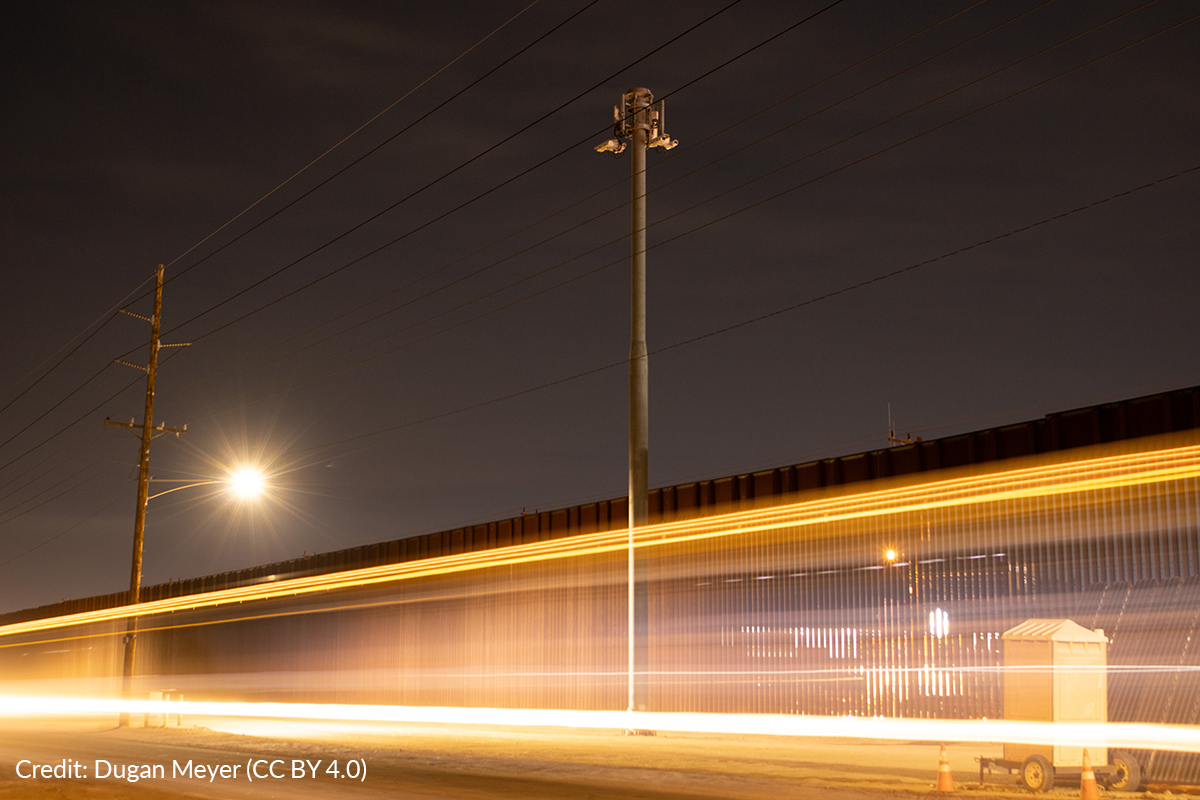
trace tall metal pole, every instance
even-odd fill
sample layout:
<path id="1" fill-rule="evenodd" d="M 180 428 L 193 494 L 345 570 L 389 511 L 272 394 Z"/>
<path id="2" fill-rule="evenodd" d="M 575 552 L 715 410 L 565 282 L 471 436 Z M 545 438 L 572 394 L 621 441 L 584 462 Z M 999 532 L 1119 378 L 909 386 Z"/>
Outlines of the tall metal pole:
<path id="1" fill-rule="evenodd" d="M 139 601 L 145 516 L 148 499 L 149 469 L 149 455 L 153 426 L 153 412 L 162 302 L 164 268 L 161 264 L 157 267 L 149 358 L 147 370 L 147 386 L 139 462 L 139 476 L 129 597 L 129 604 L 136 605 Z M 128 617 L 125 645 L 123 675 L 123 697 L 127 700 L 132 699 L 133 679 L 136 645 L 137 617 Z M 122 728 L 129 725 L 129 712 L 121 712 L 119 724 Z"/>
<path id="2" fill-rule="evenodd" d="M 654 103 L 650 89 L 639 87 L 628 90 L 622 97 L 622 104 L 614 108 L 613 138 L 594 148 L 597 152 L 619 154 L 626 149 L 626 139 L 632 147 L 631 170 L 631 344 L 629 360 L 629 454 L 628 625 L 628 711 L 648 711 L 648 654 L 649 632 L 647 568 L 645 556 L 639 556 L 635 544 L 635 529 L 648 523 L 648 354 L 646 340 L 646 150 L 653 147 L 674 148 L 678 143 L 664 133 L 664 102 Z"/>
<path id="3" fill-rule="evenodd" d="M 639 87 L 627 91 L 627 108 L 630 113 L 631 173 L 631 343 L 629 359 L 629 500 L 628 504 L 629 518 L 629 661 L 628 710 L 647 711 L 648 669 L 648 597 L 644 565 L 639 565 L 634 540 L 634 528 L 646 525 L 648 518 L 648 362 L 646 337 L 646 147 L 650 128 L 649 109 L 653 97 L 648 89 Z"/>

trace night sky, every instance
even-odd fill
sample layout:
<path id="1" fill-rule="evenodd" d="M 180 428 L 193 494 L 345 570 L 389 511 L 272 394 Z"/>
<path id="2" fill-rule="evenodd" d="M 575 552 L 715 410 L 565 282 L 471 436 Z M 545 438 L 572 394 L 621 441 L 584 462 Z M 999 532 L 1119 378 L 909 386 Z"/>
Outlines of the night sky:
<path id="1" fill-rule="evenodd" d="M 154 419 L 190 432 L 154 441 L 150 469 L 156 480 L 205 481 L 247 460 L 274 474 L 269 498 L 249 505 L 202 485 L 149 502 L 143 583 L 190 577 L 625 494 L 628 334 L 628 159 L 598 154 L 622 91 L 642 84 L 666 99 L 667 130 L 682 146 L 648 154 L 651 487 L 886 447 L 889 402 L 899 432 L 930 437 L 1028 419 L 1053 411 L 1200 383 L 1196 329 L 1198 214 L 1200 150 L 1200 7 L 1183 0 L 892 3 L 886 0 L 694 2 L 520 0 L 484 3 L 34 3 L 5 21 L 3 36 L 0 407 L 0 612 L 128 588 L 138 439 L 103 419 L 142 420 L 145 375 L 112 359 L 146 363 L 149 325 L 116 309 L 149 315 L 153 268 L 166 263 L 162 341 L 194 344 L 163 351 Z M 963 252 L 957 251 L 1161 180 L 1156 185 Z"/>

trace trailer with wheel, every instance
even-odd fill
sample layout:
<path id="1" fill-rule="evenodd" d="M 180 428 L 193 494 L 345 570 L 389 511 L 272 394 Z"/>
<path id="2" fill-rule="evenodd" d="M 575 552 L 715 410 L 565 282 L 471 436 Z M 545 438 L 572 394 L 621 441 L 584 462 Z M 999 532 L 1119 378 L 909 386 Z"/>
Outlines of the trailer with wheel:
<path id="1" fill-rule="evenodd" d="M 1030 619 L 1001 634 L 1004 651 L 1004 719 L 1056 723 L 1096 723 L 1103 726 L 1107 721 L 1107 639 L 1102 630 L 1089 630 L 1068 619 Z M 1136 758 L 1124 751 L 1109 751 L 1103 739 L 1090 744 L 1076 741 L 1029 743 L 1004 743 L 1003 758 L 980 758 L 980 781 L 984 781 L 984 773 L 1001 769 L 1018 776 L 1018 782 L 1035 793 L 1049 790 L 1059 775 L 1077 777 L 1082 773 L 1085 752 L 1098 782 L 1113 789 L 1134 791 L 1140 786 L 1141 770 Z"/>
<path id="2" fill-rule="evenodd" d="M 981 784 L 986 782 L 986 776 L 999 771 L 1016 776 L 1018 783 L 1034 792 L 1044 792 L 1051 787 L 1059 775 L 1077 777 L 1081 774 L 1081 765 L 1056 764 L 1046 754 L 1039 752 L 1026 756 L 1023 760 L 1012 760 L 1005 758 L 979 757 L 980 772 L 979 779 Z M 1142 772 L 1140 764 L 1132 754 L 1121 750 L 1108 751 L 1108 764 L 1092 766 L 1098 783 L 1110 789 L 1121 791 L 1135 791 L 1141 786 Z"/>

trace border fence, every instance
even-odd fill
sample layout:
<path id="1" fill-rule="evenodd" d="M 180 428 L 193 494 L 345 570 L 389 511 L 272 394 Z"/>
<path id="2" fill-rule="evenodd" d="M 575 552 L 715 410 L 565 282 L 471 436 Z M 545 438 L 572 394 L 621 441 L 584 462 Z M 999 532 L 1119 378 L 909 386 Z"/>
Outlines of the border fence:
<path id="1" fill-rule="evenodd" d="M 1190 432 L 1003 459 L 978 459 L 956 469 L 916 470 L 872 482 L 843 480 L 793 493 L 791 503 L 747 503 L 722 515 L 670 514 L 636 534 L 649 592 L 649 710 L 954 719 L 999 718 L 1003 710 L 1003 631 L 1031 618 L 1068 618 L 1109 637 L 1108 720 L 1200 726 L 1200 434 Z M 139 611 L 140 691 L 185 692 L 188 698 L 516 708 L 623 709 L 626 701 L 627 613 L 625 529 L 593 531 L 317 573 L 302 570 L 212 591 L 153 596 Z M 62 679 L 85 691 L 116 691 L 124 620 L 88 616 L 118 606 L 93 609 L 61 607 L 57 613 L 0 618 L 0 679 L 10 686 Z M 1200 783 L 1200 754 L 1145 751 L 1137 755 L 1151 781 Z M 771 473 L 773 481 L 800 479 L 801 466 Z"/>

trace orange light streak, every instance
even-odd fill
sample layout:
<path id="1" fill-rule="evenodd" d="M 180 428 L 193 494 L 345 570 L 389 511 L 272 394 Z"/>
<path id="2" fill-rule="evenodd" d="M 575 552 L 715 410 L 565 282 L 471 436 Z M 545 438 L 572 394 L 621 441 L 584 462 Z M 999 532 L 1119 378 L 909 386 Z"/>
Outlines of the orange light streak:
<path id="1" fill-rule="evenodd" d="M 803 535 L 818 536 L 817 526 L 846 520 L 896 516 L 929 510 L 1059 496 L 1180 481 L 1200 477 L 1200 444 L 1162 450 L 1125 454 L 999 472 L 801 502 L 769 508 L 637 528 L 635 547 L 653 547 L 791 528 L 807 528 Z M 267 599 L 301 595 L 506 566 L 627 551 L 628 529 L 617 530 L 483 551 L 284 580 L 139 604 L 0 626 L 0 637 L 32 632 Z"/>

